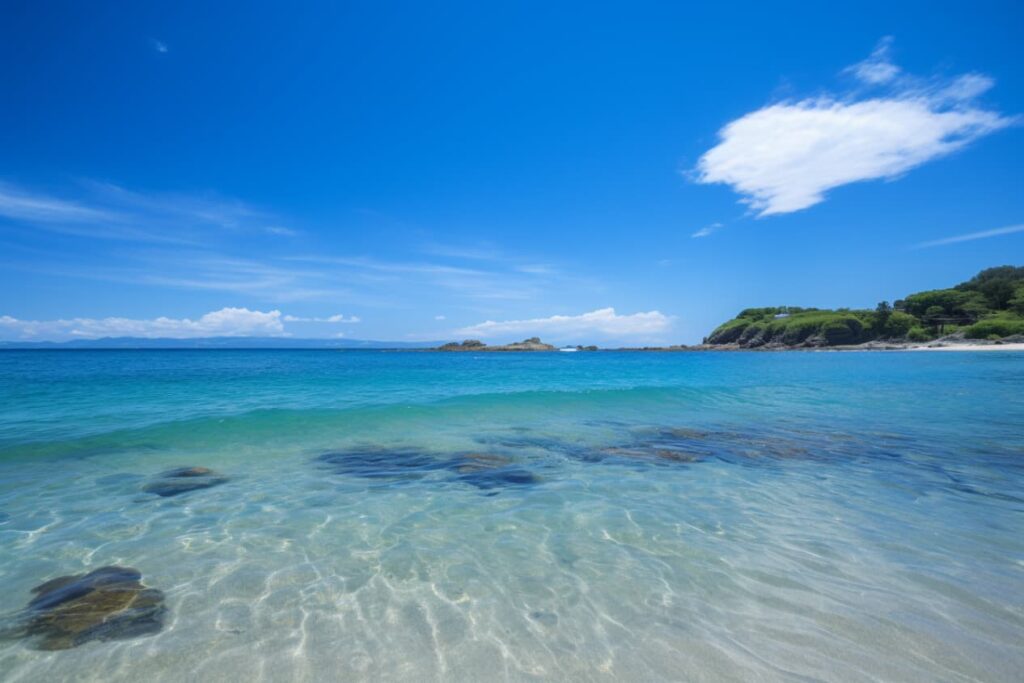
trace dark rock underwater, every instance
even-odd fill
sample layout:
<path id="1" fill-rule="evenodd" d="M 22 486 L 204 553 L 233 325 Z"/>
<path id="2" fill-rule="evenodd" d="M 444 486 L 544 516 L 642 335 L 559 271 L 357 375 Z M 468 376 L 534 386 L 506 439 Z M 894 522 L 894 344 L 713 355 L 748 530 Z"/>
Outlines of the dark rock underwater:
<path id="1" fill-rule="evenodd" d="M 163 497 L 170 497 L 196 490 L 210 488 L 225 483 L 228 478 L 208 468 L 194 467 L 182 467 L 164 471 L 143 487 L 143 491 Z"/>
<path id="2" fill-rule="evenodd" d="M 43 650 L 60 650 L 72 648 L 93 641 L 119 640 L 154 634 L 161 630 L 167 610 L 162 591 L 142 585 L 140 572 L 132 567 L 105 566 L 88 573 L 57 577 L 35 587 L 31 592 L 35 595 L 17 618 L 17 625 L 6 632 L 7 637 L 29 637 L 34 647 Z"/>

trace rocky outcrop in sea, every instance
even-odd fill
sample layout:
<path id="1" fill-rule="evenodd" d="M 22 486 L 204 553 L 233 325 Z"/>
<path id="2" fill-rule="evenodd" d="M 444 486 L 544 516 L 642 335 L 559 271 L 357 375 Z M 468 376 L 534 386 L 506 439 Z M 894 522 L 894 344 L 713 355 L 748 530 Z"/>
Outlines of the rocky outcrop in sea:
<path id="1" fill-rule="evenodd" d="M 519 342 L 503 345 L 490 346 L 478 340 L 466 340 L 460 343 L 456 342 L 447 343 L 435 349 L 441 351 L 451 351 L 458 352 L 462 351 L 487 352 L 530 351 L 554 351 L 558 349 L 554 346 L 543 342 L 536 336 Z"/>

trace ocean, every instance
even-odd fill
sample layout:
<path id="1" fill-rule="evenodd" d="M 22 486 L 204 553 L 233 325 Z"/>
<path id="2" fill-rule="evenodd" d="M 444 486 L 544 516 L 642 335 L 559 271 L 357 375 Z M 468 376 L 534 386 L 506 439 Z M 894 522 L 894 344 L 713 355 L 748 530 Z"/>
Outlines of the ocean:
<path id="1" fill-rule="evenodd" d="M 600 681 L 1024 681 L 1024 354 L 877 352 L 701 353 L 455 353 L 303 350 L 0 351 L 0 678 L 6 681 Z M 84 628 L 82 618 L 29 606 L 42 582 L 112 565 L 134 568 L 161 603 L 131 623 Z"/>

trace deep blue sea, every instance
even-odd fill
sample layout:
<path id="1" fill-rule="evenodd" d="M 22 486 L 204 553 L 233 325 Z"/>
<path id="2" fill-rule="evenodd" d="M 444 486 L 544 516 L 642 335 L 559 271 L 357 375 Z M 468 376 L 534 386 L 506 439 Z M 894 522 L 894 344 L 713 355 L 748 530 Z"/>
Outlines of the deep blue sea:
<path id="1" fill-rule="evenodd" d="M 442 354 L 421 352 L 247 351 L 0 351 L 0 586 L 0 678 L 6 681 L 663 681 L 1024 681 L 1024 353 L 1003 352 Z M 136 568 L 144 585 L 163 591 L 165 611 L 151 632 L 63 642 L 67 649 L 48 649 L 40 637 L 17 632 L 34 587 L 54 577 L 86 573 L 106 565 Z M 205 488 L 179 492 L 162 472 L 181 467 L 205 467 Z"/>

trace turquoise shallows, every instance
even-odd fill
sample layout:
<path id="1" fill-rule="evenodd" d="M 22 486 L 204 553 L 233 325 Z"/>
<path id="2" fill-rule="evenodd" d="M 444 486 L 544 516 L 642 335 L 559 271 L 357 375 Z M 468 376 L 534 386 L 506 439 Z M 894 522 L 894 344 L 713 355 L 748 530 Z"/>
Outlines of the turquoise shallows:
<path id="1" fill-rule="evenodd" d="M 28 639 L 0 640 L 0 671 L 12 680 L 803 680 L 1018 680 L 1024 665 L 1024 353 L 654 353 L 498 354 L 344 351 L 0 351 L 0 611 L 9 627 L 41 581 L 111 565 L 132 566 L 165 595 L 168 617 L 158 634 L 43 653 Z M 228 481 L 166 498 L 151 492 L 160 472 L 186 466 L 209 467 Z"/>

